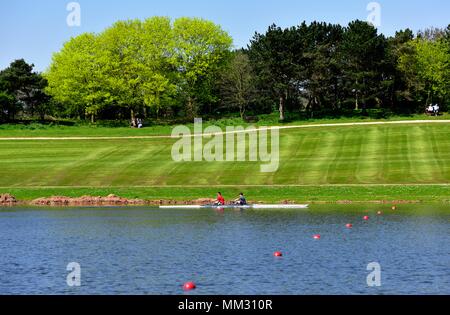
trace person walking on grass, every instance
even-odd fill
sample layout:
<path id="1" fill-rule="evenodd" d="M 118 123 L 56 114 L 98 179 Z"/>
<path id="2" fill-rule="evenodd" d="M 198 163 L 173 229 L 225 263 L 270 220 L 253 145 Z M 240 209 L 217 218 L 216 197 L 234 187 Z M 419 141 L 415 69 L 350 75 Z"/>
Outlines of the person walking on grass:
<path id="1" fill-rule="evenodd" d="M 433 111 L 435 116 L 439 116 L 439 109 L 440 109 L 438 104 L 435 104 L 433 107 Z"/>

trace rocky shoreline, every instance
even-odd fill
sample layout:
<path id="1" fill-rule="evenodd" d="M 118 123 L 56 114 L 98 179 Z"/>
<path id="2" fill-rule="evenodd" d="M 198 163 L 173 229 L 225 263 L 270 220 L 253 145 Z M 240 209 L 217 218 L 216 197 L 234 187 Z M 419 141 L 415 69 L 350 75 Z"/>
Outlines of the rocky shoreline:
<path id="1" fill-rule="evenodd" d="M 69 206 L 67 207 L 76 206 L 141 206 L 148 205 L 152 206 L 167 205 L 192 205 L 190 204 L 198 205 L 211 204 L 216 200 L 205 198 L 187 201 L 167 200 L 154 200 L 132 199 L 123 198 L 112 194 L 105 197 L 99 196 L 84 196 L 75 198 L 73 197 L 57 196 L 40 198 L 29 201 L 20 201 L 10 194 L 0 194 L 0 206 L 28 205 L 33 206 L 45 206 L 58 207 Z"/>
<path id="2" fill-rule="evenodd" d="M 12 205 L 17 204 L 17 201 L 15 197 L 9 194 L 1 194 L 0 197 L 0 205 Z"/>

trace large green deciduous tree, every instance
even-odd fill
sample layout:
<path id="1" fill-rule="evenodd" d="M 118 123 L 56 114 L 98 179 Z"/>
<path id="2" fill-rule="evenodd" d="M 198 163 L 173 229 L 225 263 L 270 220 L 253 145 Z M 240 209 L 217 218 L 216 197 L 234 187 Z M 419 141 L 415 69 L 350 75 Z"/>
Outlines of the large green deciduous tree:
<path id="1" fill-rule="evenodd" d="M 422 100 L 425 99 L 425 106 L 438 99 L 444 103 L 450 92 L 450 50 L 448 45 L 443 38 L 434 39 L 423 37 L 419 37 L 407 44 L 411 51 L 403 53 L 400 57 L 398 66 L 401 71 L 405 73 L 410 86 L 414 86 L 425 95 Z"/>
<path id="2" fill-rule="evenodd" d="M 116 107 L 128 110 L 132 119 L 139 113 L 146 113 L 148 108 L 154 111 L 158 116 L 161 110 L 174 105 L 180 99 L 186 106 L 186 112 L 192 115 L 196 114 L 196 98 L 203 87 L 202 93 L 208 95 L 204 88 L 206 82 L 210 82 L 224 64 L 232 43 L 230 36 L 214 23 L 202 19 L 180 18 L 171 23 L 171 19 L 164 17 L 153 17 L 144 21 L 136 20 L 120 21 L 99 34 L 84 34 L 70 40 L 59 53 L 54 55 L 52 64 L 45 76 L 49 82 L 48 92 L 70 108 L 72 112 L 82 112 L 93 117 L 106 108 Z"/>
<path id="3" fill-rule="evenodd" d="M 114 103 L 129 110 L 133 120 L 136 112 L 145 112 L 145 107 L 149 107 L 157 113 L 164 107 L 169 105 L 175 90 L 173 71 L 174 67 L 173 48 L 173 37 L 171 28 L 170 19 L 162 17 L 154 17 L 141 22 L 140 20 L 122 21 L 116 23 L 111 27 L 99 35 L 100 58 L 106 83 L 105 87 L 113 98 Z"/>
<path id="4" fill-rule="evenodd" d="M 98 38 L 96 34 L 86 33 L 74 38 L 73 38 L 65 44 L 60 52 L 54 54 L 52 63 L 45 76 L 49 83 L 47 92 L 55 98 L 55 100 L 65 105 L 66 110 L 68 114 L 74 114 L 80 117 L 90 116 L 93 120 L 97 112 L 111 100 L 111 96 L 105 88 L 106 80 L 104 76 L 103 67 L 104 64 L 99 56 Z"/>
<path id="5" fill-rule="evenodd" d="M 207 102 L 213 102 L 214 100 L 209 89 L 204 88 L 211 83 L 211 79 L 218 77 L 220 71 L 224 66 L 230 55 L 230 51 L 232 44 L 232 38 L 219 26 L 209 21 L 197 18 L 180 18 L 175 21 L 173 28 L 176 65 L 179 75 L 179 80 L 178 82 L 186 108 L 186 113 L 188 117 L 192 118 L 197 114 L 198 110 L 197 97 L 200 96 Z"/>

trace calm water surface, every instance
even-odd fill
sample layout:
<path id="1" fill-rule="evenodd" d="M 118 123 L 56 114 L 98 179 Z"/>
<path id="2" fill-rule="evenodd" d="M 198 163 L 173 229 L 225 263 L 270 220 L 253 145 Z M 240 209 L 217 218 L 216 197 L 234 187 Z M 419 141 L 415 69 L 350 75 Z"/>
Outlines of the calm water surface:
<path id="1" fill-rule="evenodd" d="M 0 294 L 183 294 L 182 284 L 187 281 L 195 281 L 199 289 L 189 294 L 450 294 L 450 206 L 402 206 L 395 212 L 384 206 L 312 206 L 310 210 L 294 211 L 270 211 L 162 210 L 151 208 L 94 208 L 44 209 L 0 208 Z M 377 261 L 382 267 L 381 287 L 368 287 L 366 280 L 368 274 L 367 265 Z M 81 264 L 81 287 L 68 287 L 66 267 L 71 261 Z M 272 256 L 277 249 L 285 255 L 280 259 Z M 346 229 L 345 223 L 353 223 L 353 230 Z M 363 215 L 370 215 L 369 223 L 362 220 Z M 312 239 L 314 234 L 321 234 L 321 240 Z M 382 216 L 375 215 L 378 210 L 384 211 Z"/>

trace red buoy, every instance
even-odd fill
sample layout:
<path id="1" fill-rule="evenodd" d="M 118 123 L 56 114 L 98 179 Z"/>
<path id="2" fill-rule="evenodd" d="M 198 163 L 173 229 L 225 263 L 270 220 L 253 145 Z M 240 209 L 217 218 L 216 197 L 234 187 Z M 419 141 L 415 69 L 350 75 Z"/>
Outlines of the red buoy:
<path id="1" fill-rule="evenodd" d="M 275 257 L 282 257 L 283 256 L 282 252 L 278 251 L 277 250 L 274 254 Z"/>
<path id="2" fill-rule="evenodd" d="M 365 216 L 362 218 L 366 221 L 368 221 L 369 220 L 369 216 Z"/>
<path id="3" fill-rule="evenodd" d="M 196 286 L 194 282 L 188 282 L 183 285 L 183 289 L 186 291 L 188 291 L 196 289 Z"/>
<path id="4" fill-rule="evenodd" d="M 345 225 L 347 226 L 346 227 L 349 229 L 353 227 L 353 225 L 349 223 Z"/>
<path id="5" fill-rule="evenodd" d="M 319 234 L 317 234 L 312 237 L 316 240 L 320 240 L 321 239 L 321 235 Z"/>

